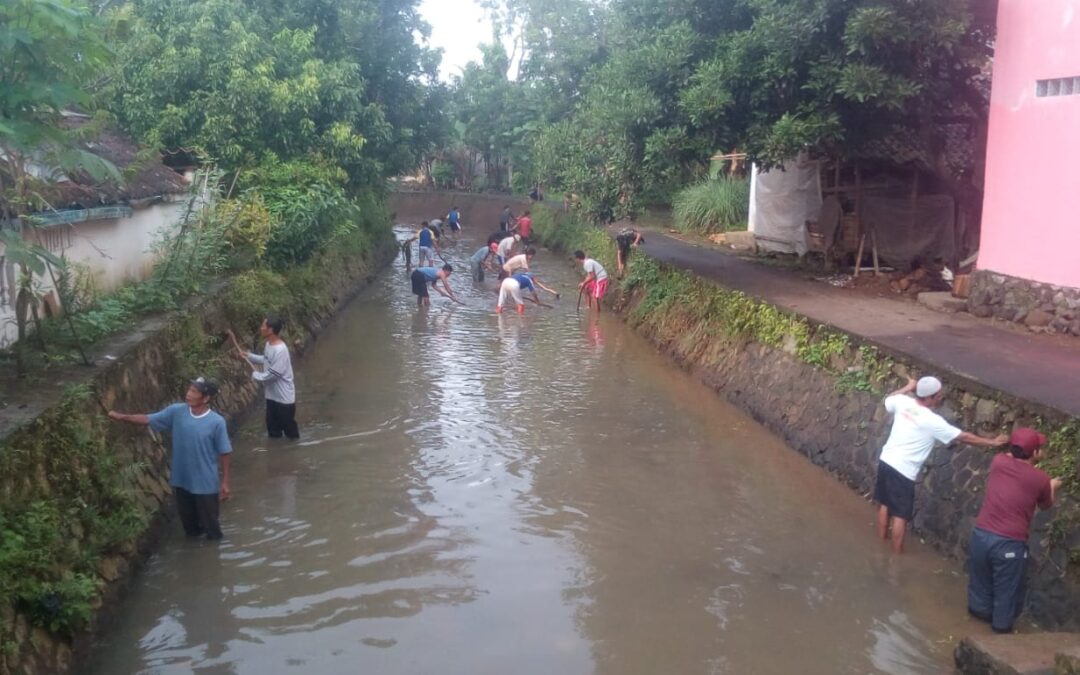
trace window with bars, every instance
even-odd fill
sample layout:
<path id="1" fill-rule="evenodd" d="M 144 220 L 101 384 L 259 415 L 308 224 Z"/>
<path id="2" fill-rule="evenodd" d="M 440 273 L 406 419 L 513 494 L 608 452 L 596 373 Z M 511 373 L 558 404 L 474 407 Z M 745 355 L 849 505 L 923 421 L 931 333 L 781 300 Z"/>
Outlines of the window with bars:
<path id="1" fill-rule="evenodd" d="M 1044 97 L 1071 96 L 1076 95 L 1080 96 L 1080 76 L 1073 77 L 1042 79 L 1036 81 L 1036 97 Z"/>

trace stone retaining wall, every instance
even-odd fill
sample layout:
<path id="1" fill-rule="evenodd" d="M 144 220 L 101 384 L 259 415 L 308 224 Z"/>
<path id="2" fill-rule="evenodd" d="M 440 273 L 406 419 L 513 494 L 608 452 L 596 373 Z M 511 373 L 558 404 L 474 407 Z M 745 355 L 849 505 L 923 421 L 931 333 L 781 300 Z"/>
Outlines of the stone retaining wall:
<path id="1" fill-rule="evenodd" d="M 740 292 L 646 258 L 643 251 L 624 280 L 613 285 L 607 299 L 616 313 L 660 350 L 801 453 L 867 498 L 872 493 L 878 456 L 892 424 L 882 404 L 883 393 L 901 388 L 907 375 L 935 374 L 944 381 L 947 397 L 939 412 L 956 425 L 982 435 L 995 435 L 1018 425 L 1031 425 L 1051 433 L 1053 471 L 1075 473 L 1080 440 L 1080 420 L 990 388 L 957 373 L 951 373 L 887 349 L 866 339 L 782 310 Z M 980 504 L 994 450 L 958 444 L 932 453 L 917 487 L 913 532 L 952 558 L 965 560 L 967 543 Z M 1029 615 L 1045 627 L 1080 628 L 1080 503 L 1064 493 L 1053 510 L 1036 515 L 1029 542 L 1033 556 L 1028 593 Z M 541 236 L 569 250 L 586 249 L 612 270 L 613 247 L 599 229 L 541 212 L 537 220 Z M 875 546 L 873 530 L 867 528 L 867 546 Z"/>
<path id="2" fill-rule="evenodd" d="M 18 604 L 0 607 L 0 675 L 26 675 L 67 672 L 87 646 L 93 634 L 108 622 L 109 614 L 138 566 L 152 548 L 172 508 L 168 478 L 168 450 L 144 428 L 110 422 L 103 416 L 103 408 L 134 412 L 153 410 L 181 398 L 193 364 L 184 352 L 189 341 L 199 342 L 219 369 L 221 389 L 212 406 L 232 422 L 260 397 L 259 387 L 250 379 L 250 371 L 229 353 L 231 349 L 223 336 L 230 323 L 223 300 L 231 288 L 227 285 L 174 317 L 149 321 L 141 329 L 149 335 L 115 355 L 116 360 L 88 377 L 78 390 L 28 424 L 11 432 L 3 441 L 2 452 L 16 452 L 27 456 L 18 475 L 0 476 L 0 496 L 9 503 L 27 503 L 56 496 L 61 487 L 55 484 L 48 445 L 39 442 L 42 436 L 56 433 L 58 418 L 73 420 L 76 434 L 123 471 L 130 472 L 130 489 L 136 493 L 146 525 L 133 538 L 108 546 L 98 561 L 95 583 L 101 592 L 93 601 L 91 624 L 74 636 L 49 631 L 39 608 Z M 340 255 L 320 271 L 327 283 L 324 295 L 306 300 L 304 324 L 287 326 L 284 335 L 294 346 L 294 359 L 337 311 L 362 288 L 397 254 L 391 238 L 386 233 L 373 250 Z M 82 539 L 89 536 L 76 524 L 64 523 L 72 547 L 92 546 Z M 77 470 L 90 474 L 97 465 L 90 458 Z M 255 338 L 250 330 L 235 326 L 242 340 Z"/>
<path id="3" fill-rule="evenodd" d="M 1024 324 L 1033 329 L 1042 329 L 1052 332 L 1080 336 L 1080 289 L 1052 285 L 1014 277 L 983 270 L 973 273 L 971 289 L 967 302 L 968 311 L 975 316 L 986 318 L 991 317 Z"/>

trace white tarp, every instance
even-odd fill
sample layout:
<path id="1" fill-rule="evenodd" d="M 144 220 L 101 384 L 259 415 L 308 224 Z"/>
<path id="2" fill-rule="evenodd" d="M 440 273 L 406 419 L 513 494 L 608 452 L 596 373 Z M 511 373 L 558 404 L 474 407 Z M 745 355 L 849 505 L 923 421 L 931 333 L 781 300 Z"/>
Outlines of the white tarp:
<path id="1" fill-rule="evenodd" d="M 752 166 L 749 219 L 749 229 L 753 234 L 758 247 L 763 250 L 791 253 L 803 255 L 807 250 L 805 221 L 817 219 L 822 205 L 821 187 L 817 162 L 801 158 L 784 163 L 784 167 L 760 172 L 756 164 Z"/>

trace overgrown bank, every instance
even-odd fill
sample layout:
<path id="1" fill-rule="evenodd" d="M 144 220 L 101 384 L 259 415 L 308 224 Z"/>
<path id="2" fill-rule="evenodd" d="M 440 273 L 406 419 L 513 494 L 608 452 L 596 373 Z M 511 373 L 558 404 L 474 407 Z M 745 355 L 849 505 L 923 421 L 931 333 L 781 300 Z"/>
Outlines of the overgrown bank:
<path id="1" fill-rule="evenodd" d="M 307 261 L 278 273 L 265 266 L 242 272 L 169 317 L 161 328 L 117 357 L 116 361 L 67 391 L 62 400 L 32 422 L 8 434 L 0 449 L 0 674 L 62 672 L 71 666 L 73 657 L 103 616 L 101 611 L 130 578 L 130 572 L 153 541 L 157 521 L 169 504 L 167 450 L 144 430 L 107 423 L 103 409 L 148 410 L 179 398 L 187 380 L 200 373 L 218 377 L 222 386 L 214 406 L 230 419 L 243 411 L 260 394 L 244 366 L 231 356 L 223 334 L 231 326 L 242 340 L 255 347 L 259 320 L 270 310 L 282 313 L 287 321 L 286 339 L 300 347 L 396 252 L 386 212 L 367 214 L 379 227 L 365 227 L 334 240 L 334 245 L 313 254 Z"/>
<path id="2" fill-rule="evenodd" d="M 900 353 L 888 353 L 866 339 L 815 322 L 637 254 L 625 279 L 615 282 L 608 298 L 613 309 L 651 342 L 730 401 L 741 407 L 790 445 L 864 495 L 872 490 L 878 452 L 887 434 L 889 421 L 880 403 L 882 393 L 899 388 L 908 372 L 926 372 L 930 367 Z M 1080 626 L 1080 513 L 1076 497 L 1076 456 L 1080 441 L 1080 421 L 950 373 L 939 372 L 950 393 L 942 413 L 964 427 L 987 433 L 1006 429 L 1017 423 L 1029 423 L 1052 432 L 1047 469 L 1055 475 L 1072 477 L 1070 489 L 1051 513 L 1036 517 L 1031 545 L 1035 561 L 1030 582 L 1031 616 L 1043 626 Z M 918 492 L 914 527 L 921 536 L 949 555 L 963 558 L 973 518 L 979 507 L 992 452 L 964 445 L 933 454 Z M 541 208 L 534 211 L 536 230 L 546 246 L 565 252 L 581 248 L 614 270 L 614 247 L 608 234 L 576 217 Z"/>

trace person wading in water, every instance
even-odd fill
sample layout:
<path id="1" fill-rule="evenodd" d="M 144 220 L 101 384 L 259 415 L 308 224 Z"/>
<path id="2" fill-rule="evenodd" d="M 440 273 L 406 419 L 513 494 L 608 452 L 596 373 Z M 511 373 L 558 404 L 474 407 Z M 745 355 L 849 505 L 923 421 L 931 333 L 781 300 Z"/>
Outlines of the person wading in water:
<path id="1" fill-rule="evenodd" d="M 1003 434 L 995 438 L 986 438 L 964 431 L 951 425 L 933 410 L 940 405 L 944 397 L 941 383 L 937 378 L 927 376 L 916 381 L 912 379 L 902 388 L 884 398 L 885 410 L 894 416 L 891 432 L 880 454 L 874 500 L 880 504 L 877 521 L 877 531 L 880 538 L 891 539 L 893 553 L 901 554 L 908 522 L 913 518 L 915 482 L 922 467 L 937 441 L 947 445 L 957 440 L 972 445 L 991 447 L 1004 445 L 1009 438 Z"/>
<path id="2" fill-rule="evenodd" d="M 1010 633 L 1024 606 L 1026 568 L 1029 556 L 1027 542 L 1031 524 L 1036 508 L 1043 510 L 1051 508 L 1062 483 L 1061 479 L 1051 477 L 1033 465 L 1041 458 L 1046 436 L 1030 428 L 1016 428 L 1009 438 L 1010 452 L 996 454 L 991 463 L 983 503 L 978 514 L 969 544 L 969 565 L 968 608 L 970 614 L 989 623 L 996 633 Z"/>
<path id="3" fill-rule="evenodd" d="M 417 307 L 430 305 L 430 299 L 427 287 L 429 283 L 433 289 L 456 303 L 464 304 L 455 297 L 448 283 L 448 279 L 453 271 L 451 264 L 445 264 L 439 269 L 432 267 L 419 267 L 413 271 L 410 277 L 413 292 L 417 297 Z M 439 289 L 436 284 L 441 280 L 444 289 Z"/>
<path id="4" fill-rule="evenodd" d="M 268 436 L 272 438 L 281 438 L 283 434 L 290 439 L 299 439 L 299 432 L 295 417 L 296 410 L 294 377 L 288 347 L 280 335 L 284 322 L 279 316 L 272 314 L 264 318 L 260 326 L 260 334 L 266 341 L 262 355 L 243 350 L 231 328 L 227 333 L 240 358 L 253 368 L 252 378 L 263 385 L 266 405 L 265 419 Z"/>
<path id="5" fill-rule="evenodd" d="M 230 454 L 232 450 L 224 417 L 210 409 L 211 398 L 219 392 L 216 383 L 201 376 L 191 382 L 185 394 L 185 402 L 172 404 L 157 412 L 149 414 L 127 414 L 114 411 L 107 412 L 110 419 L 149 427 L 157 432 L 171 431 L 171 453 L 170 484 L 173 488 L 178 513 L 186 535 L 190 537 L 203 536 L 214 541 L 223 537 L 219 522 L 219 502 L 230 499 Z"/>

